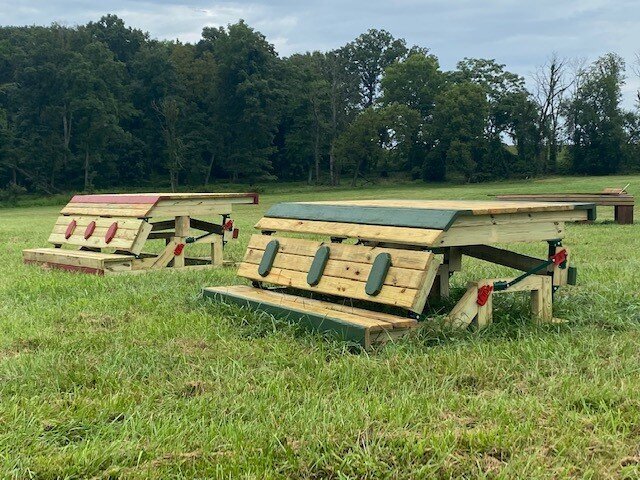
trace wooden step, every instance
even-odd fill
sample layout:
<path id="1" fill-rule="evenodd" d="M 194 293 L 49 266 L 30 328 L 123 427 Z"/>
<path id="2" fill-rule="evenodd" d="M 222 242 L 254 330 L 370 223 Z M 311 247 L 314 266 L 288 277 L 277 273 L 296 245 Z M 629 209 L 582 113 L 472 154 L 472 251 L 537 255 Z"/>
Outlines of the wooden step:
<path id="1" fill-rule="evenodd" d="M 276 317 L 295 320 L 313 330 L 321 332 L 330 332 L 344 339 L 356 342 L 367 348 L 375 343 L 383 343 L 406 333 L 418 324 L 415 319 L 318 300 L 288 294 L 273 290 L 268 290 L 242 285 L 225 287 L 212 287 L 203 289 L 203 296 L 266 312 Z"/>
<path id="2" fill-rule="evenodd" d="M 67 250 L 59 248 L 38 248 L 36 249 L 28 249 L 23 251 L 23 258 L 25 263 L 34 264 L 38 264 L 54 268 L 78 271 L 100 275 L 130 271 L 132 268 L 132 261 L 136 258 L 132 255 L 112 254 L 78 250 Z"/>

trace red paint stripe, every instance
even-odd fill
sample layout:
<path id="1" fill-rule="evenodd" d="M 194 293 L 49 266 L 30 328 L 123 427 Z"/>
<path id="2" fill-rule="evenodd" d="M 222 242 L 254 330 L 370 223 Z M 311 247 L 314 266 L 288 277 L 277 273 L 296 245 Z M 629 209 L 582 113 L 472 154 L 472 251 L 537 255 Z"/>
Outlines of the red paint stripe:
<path id="1" fill-rule="evenodd" d="M 130 195 L 126 194 L 114 194 L 110 195 L 76 195 L 71 199 L 70 203 L 80 203 L 99 204 L 103 203 L 126 204 L 136 204 L 155 205 L 160 200 L 161 196 L 145 195 L 138 195 L 134 194 Z"/>
<path id="2" fill-rule="evenodd" d="M 104 270 L 88 267 L 60 264 L 48 262 L 43 262 L 35 260 L 24 260 L 24 264 L 32 264 L 41 265 L 49 268 L 53 268 L 62 270 L 78 272 L 88 274 L 92 274 L 102 276 L 104 275 Z"/>

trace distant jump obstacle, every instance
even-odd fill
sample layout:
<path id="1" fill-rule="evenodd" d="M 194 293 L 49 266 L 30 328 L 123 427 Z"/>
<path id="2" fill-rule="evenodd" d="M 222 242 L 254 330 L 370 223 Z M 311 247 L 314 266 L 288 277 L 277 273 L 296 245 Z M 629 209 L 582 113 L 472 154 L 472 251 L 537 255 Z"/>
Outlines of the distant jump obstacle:
<path id="1" fill-rule="evenodd" d="M 274 205 L 255 226 L 261 233 L 252 236 L 238 275 L 251 281 L 252 285 L 204 288 L 204 296 L 269 313 L 277 317 L 296 320 L 317 331 L 333 333 L 366 347 L 404 335 L 418 323 L 430 297 L 448 297 L 450 276 L 461 269 L 464 255 L 520 270 L 524 274 L 512 278 L 484 279 L 470 283 L 466 292 L 447 317 L 450 324 L 457 327 L 484 326 L 492 322 L 492 299 L 494 294 L 522 291 L 530 292 L 532 314 L 538 321 L 552 321 L 552 292 L 560 286 L 575 283 L 575 269 L 569 266 L 568 250 L 560 243 L 565 233 L 565 222 L 594 220 L 595 208 L 594 204 L 490 201 L 453 201 L 365 200 L 329 202 L 287 203 Z M 488 245 L 490 243 L 546 241 L 548 245 L 548 258 L 535 258 Z M 276 237 L 276 233 L 314 236 L 312 238 Z"/>
<path id="2" fill-rule="evenodd" d="M 122 273 L 129 273 L 167 268 L 203 268 L 222 265 L 223 261 L 222 247 L 228 240 L 237 238 L 238 232 L 230 218 L 233 204 L 258 204 L 258 195 L 251 193 L 186 193 L 176 194 L 155 193 L 151 194 L 77 195 L 63 208 L 48 240 L 56 248 L 40 248 L 23 250 L 24 262 L 100 275 Z M 191 257 L 186 255 L 189 244 L 204 244 L 211 245 L 211 255 L 204 257 Z M 162 239 L 165 243 L 164 249 L 156 254 L 143 251 L 148 240 Z M 201 220 L 192 217 L 208 218 L 220 216 L 220 223 Z M 200 232 L 192 237 L 191 230 Z"/>
<path id="3" fill-rule="evenodd" d="M 593 203 L 599 206 L 614 206 L 614 221 L 619 224 L 634 224 L 634 196 L 627 193 L 626 188 L 607 188 L 599 193 L 567 193 L 545 194 L 504 194 L 496 195 L 495 198 L 499 200 L 518 201 L 538 201 L 561 202 L 584 202 Z"/>

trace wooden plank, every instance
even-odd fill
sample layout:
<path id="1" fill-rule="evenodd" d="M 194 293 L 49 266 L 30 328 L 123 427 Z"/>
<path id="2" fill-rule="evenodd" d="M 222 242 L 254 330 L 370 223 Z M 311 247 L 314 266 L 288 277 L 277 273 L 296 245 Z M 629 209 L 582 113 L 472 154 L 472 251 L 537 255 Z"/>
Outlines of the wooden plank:
<path id="1" fill-rule="evenodd" d="M 295 320 L 300 324 L 314 331 L 331 334 L 343 339 L 353 341 L 367 348 L 371 346 L 370 333 L 371 329 L 356 323 L 348 322 L 334 316 L 318 314 L 292 307 L 283 307 L 277 304 L 254 299 L 241 294 L 236 294 L 222 288 L 203 288 L 203 296 L 219 301 L 221 300 L 235 305 L 265 312 L 275 317 L 287 320 Z"/>
<path id="2" fill-rule="evenodd" d="M 432 289 L 438 273 L 440 265 L 440 259 L 434 258 L 432 262 L 429 264 L 424 272 L 422 281 L 417 294 L 414 299 L 414 304 L 411 308 L 411 311 L 418 313 L 423 313 L 427 300 Z"/>
<path id="3" fill-rule="evenodd" d="M 175 258 L 174 251 L 178 243 L 174 240 L 170 240 L 161 254 L 154 258 L 149 268 L 154 269 L 161 269 L 167 267 L 171 261 Z"/>
<path id="4" fill-rule="evenodd" d="M 86 216 L 74 216 L 67 217 L 63 216 L 59 217 L 48 240 L 50 243 L 82 246 L 92 248 L 111 248 L 129 251 L 136 254 L 140 253 L 148 232 L 144 221 L 139 219 L 124 219 L 120 217 L 109 218 Z M 118 229 L 114 238 L 107 244 L 105 236 L 109 228 L 114 222 L 118 222 Z M 91 237 L 84 239 L 84 233 L 89 222 L 96 222 L 96 227 Z M 77 224 L 76 228 L 70 238 L 65 238 L 66 227 L 74 219 Z"/>
<path id="5" fill-rule="evenodd" d="M 187 216 L 176 216 L 175 219 L 175 240 L 176 244 L 180 244 L 184 245 L 187 236 L 189 236 L 190 230 L 190 218 Z M 178 255 L 174 255 L 174 268 L 181 268 L 185 266 L 185 257 L 184 246 L 183 249 Z"/>
<path id="6" fill-rule="evenodd" d="M 151 206 L 143 204 L 122 205 L 118 204 L 103 204 L 69 203 L 59 212 L 64 215 L 79 215 L 90 216 L 113 217 L 127 217 L 142 218 L 147 217 Z"/>
<path id="7" fill-rule="evenodd" d="M 242 263 L 238 270 L 238 275 L 255 281 L 262 281 L 278 285 L 303 288 L 309 291 L 375 302 L 409 309 L 413 308 L 415 297 L 419 291 L 402 287 L 384 286 L 378 295 L 371 297 L 365 293 L 363 282 L 324 275 L 317 285 L 312 287 L 306 283 L 306 273 L 278 268 L 272 268 L 268 275 L 264 277 L 260 276 L 257 265 Z"/>
<path id="8" fill-rule="evenodd" d="M 317 313 L 335 316 L 357 322 L 365 327 L 374 327 L 374 331 L 379 327 L 384 329 L 395 328 L 410 328 L 417 325 L 417 320 L 355 307 L 289 294 L 275 290 L 261 289 L 243 285 L 228 287 L 222 287 L 225 291 L 250 296 L 256 299 L 307 310 Z"/>
<path id="9" fill-rule="evenodd" d="M 531 292 L 531 303 L 532 315 L 534 319 L 539 322 L 549 322 L 553 320 L 552 315 L 552 292 L 551 277 L 540 277 L 541 281 L 540 288 Z"/>
<path id="10" fill-rule="evenodd" d="M 344 201 L 331 201 L 309 202 L 314 204 L 323 205 L 381 206 L 389 207 L 456 210 L 465 211 L 471 211 L 473 215 L 488 215 L 493 214 L 498 215 L 514 213 L 524 213 L 550 211 L 563 211 L 586 207 L 578 203 L 568 203 L 533 201 L 525 202 L 520 201 L 474 200 L 391 200 L 366 200 Z"/>
<path id="11" fill-rule="evenodd" d="M 496 243 L 523 242 L 530 242 L 544 240 L 562 239 L 565 235 L 565 227 L 564 222 L 544 222 L 546 223 L 502 225 L 493 225 L 473 227 L 458 227 L 454 224 L 448 231 L 442 234 L 434 246 L 459 246 Z"/>
<path id="12" fill-rule="evenodd" d="M 459 247 L 462 254 L 485 261 L 496 264 L 523 271 L 528 271 L 541 264 L 545 259 L 536 258 L 507 250 L 487 245 L 470 245 Z"/>
<path id="13" fill-rule="evenodd" d="M 511 225 L 520 223 L 531 224 L 550 222 L 578 222 L 590 220 L 589 210 L 582 209 L 576 210 L 557 211 L 547 212 L 538 212 L 492 215 L 482 215 L 466 216 L 457 218 L 455 222 L 455 227 L 468 227 L 494 225 Z"/>
<path id="14" fill-rule="evenodd" d="M 331 256 L 324 270 L 324 274 L 332 277 L 345 278 L 359 281 L 365 283 L 368 277 L 371 269 L 371 263 L 359 263 L 341 260 L 334 260 Z M 416 289 L 421 285 L 424 277 L 424 272 L 420 270 L 411 270 L 391 266 L 384 282 L 385 285 L 411 288 Z M 278 268 L 298 271 L 305 273 L 309 272 L 314 258 L 310 256 L 295 255 L 279 252 L 274 259 L 273 267 Z M 250 264 L 259 265 L 261 259 L 264 251 L 251 248 L 248 248 L 243 261 Z"/>
<path id="15" fill-rule="evenodd" d="M 26 263 L 34 263 L 46 265 L 54 267 L 84 271 L 88 269 L 93 270 L 85 273 L 109 273 L 115 271 L 131 270 L 133 256 L 111 254 L 111 255 L 94 252 L 72 251 L 60 249 L 43 249 L 29 249 L 23 251 L 23 258 Z"/>
<path id="16" fill-rule="evenodd" d="M 466 328 L 474 319 L 477 315 L 478 311 L 477 299 L 478 291 L 477 285 L 471 285 L 449 314 L 447 318 L 447 323 L 454 328 Z"/>
<path id="17" fill-rule="evenodd" d="M 263 217 L 254 227 L 260 230 L 265 231 L 278 231 L 313 234 L 338 237 L 353 238 L 364 240 L 413 245 L 428 246 L 435 245 L 442 234 L 441 230 L 422 229 L 399 227 L 391 227 L 330 222 L 294 220 L 288 219 L 278 219 Z"/>
<path id="18" fill-rule="evenodd" d="M 576 193 L 561 193 L 559 194 L 507 194 L 497 195 L 496 198 L 500 200 L 521 201 L 544 201 L 566 203 L 584 202 L 593 203 L 602 206 L 629 205 L 634 205 L 635 200 L 633 196 L 629 195 L 617 195 L 606 193 L 602 194 L 592 193 L 586 193 L 582 194 Z"/>
<path id="19" fill-rule="evenodd" d="M 516 284 L 505 290 L 495 291 L 492 293 L 496 294 L 509 293 L 527 291 L 539 290 L 546 278 L 550 281 L 551 277 L 544 275 L 532 275 L 525 278 Z M 514 279 L 512 278 L 495 278 L 482 281 L 491 284 L 495 282 L 508 282 Z M 473 282 L 469 285 L 477 285 L 477 282 Z"/>
<path id="20" fill-rule="evenodd" d="M 232 210 L 232 204 L 239 203 L 249 203 L 243 199 L 230 199 L 222 198 L 186 199 L 161 199 L 158 203 L 153 206 L 149 212 L 149 216 L 156 217 L 181 216 L 186 215 L 193 217 L 197 216 L 229 215 Z"/>
<path id="21" fill-rule="evenodd" d="M 78 250 L 68 250 L 60 248 L 36 248 L 34 249 L 27 249 L 22 252 L 52 254 L 63 255 L 70 258 L 76 258 L 97 259 L 101 261 L 117 261 L 128 260 L 134 258 L 132 255 L 127 255 L 111 253 L 94 252 Z"/>
<path id="22" fill-rule="evenodd" d="M 334 243 L 295 238 L 279 237 L 280 246 L 279 253 L 284 254 L 300 255 L 312 257 L 320 246 L 326 245 L 330 247 L 332 259 L 360 263 L 371 264 L 379 253 L 390 253 L 392 257 L 392 266 L 405 269 L 425 270 L 432 261 L 434 255 L 429 252 L 423 251 L 402 250 L 361 245 L 352 245 L 341 243 Z M 264 250 L 272 237 L 268 235 L 253 234 L 250 239 L 248 249 Z"/>

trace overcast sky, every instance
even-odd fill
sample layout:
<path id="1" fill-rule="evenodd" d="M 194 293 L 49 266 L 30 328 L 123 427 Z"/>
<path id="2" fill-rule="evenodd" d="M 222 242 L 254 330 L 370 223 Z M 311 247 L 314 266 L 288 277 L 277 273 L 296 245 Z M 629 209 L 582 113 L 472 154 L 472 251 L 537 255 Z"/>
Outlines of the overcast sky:
<path id="1" fill-rule="evenodd" d="M 634 106 L 635 91 L 640 85 L 633 71 L 636 52 L 640 52 L 640 0 L 630 0 L 325 0 L 321 1 L 269 0 L 219 2 L 208 0 L 106 0 L 0 0 L 0 25 L 47 25 L 53 22 L 74 25 L 97 19 L 103 14 L 114 13 L 121 17 L 131 26 L 141 28 L 157 38 L 197 41 L 204 26 L 226 25 L 242 18 L 251 26 L 262 32 L 282 56 L 315 49 L 326 50 L 341 46 L 369 28 L 383 28 L 413 44 L 429 47 L 439 58 L 443 68 L 450 69 L 463 57 L 494 58 L 529 80 L 531 74 L 554 50 L 562 56 L 584 58 L 590 62 L 605 52 L 616 52 L 626 60 L 628 81 L 625 91 L 625 106 Z"/>

